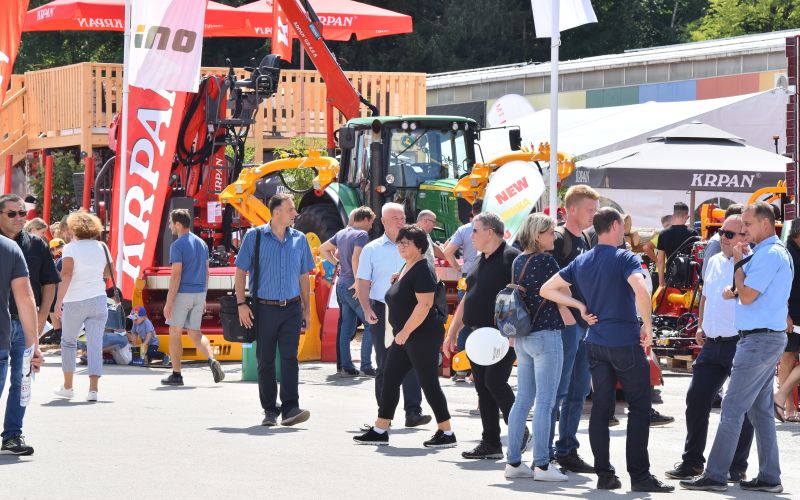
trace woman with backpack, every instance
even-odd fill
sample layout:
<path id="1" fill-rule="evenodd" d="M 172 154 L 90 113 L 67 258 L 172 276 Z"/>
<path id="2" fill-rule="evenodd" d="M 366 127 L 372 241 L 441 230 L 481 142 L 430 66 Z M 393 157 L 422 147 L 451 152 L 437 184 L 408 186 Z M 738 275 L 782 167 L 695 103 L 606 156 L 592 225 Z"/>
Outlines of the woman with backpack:
<path id="1" fill-rule="evenodd" d="M 560 269 L 554 257 L 548 252 L 554 249 L 556 221 L 545 214 L 537 213 L 529 216 L 521 228 L 517 238 L 525 251 L 515 259 L 513 266 L 513 279 L 522 295 L 531 323 L 530 332 L 523 332 L 516 335 L 515 342 L 518 364 L 518 392 L 508 420 L 508 432 L 509 440 L 505 478 L 531 478 L 538 481 L 567 481 L 567 476 L 561 472 L 555 463 L 550 464 L 550 452 L 548 445 L 554 406 L 563 362 L 563 347 L 561 336 L 565 323 L 562 317 L 574 322 L 568 311 L 564 308 L 564 314 L 555 303 L 543 299 L 539 294 L 540 287 Z M 533 428 L 533 469 L 521 463 L 521 451 L 524 432 L 528 415 L 534 407 Z M 584 317 L 588 318 L 584 307 L 579 309 Z"/>

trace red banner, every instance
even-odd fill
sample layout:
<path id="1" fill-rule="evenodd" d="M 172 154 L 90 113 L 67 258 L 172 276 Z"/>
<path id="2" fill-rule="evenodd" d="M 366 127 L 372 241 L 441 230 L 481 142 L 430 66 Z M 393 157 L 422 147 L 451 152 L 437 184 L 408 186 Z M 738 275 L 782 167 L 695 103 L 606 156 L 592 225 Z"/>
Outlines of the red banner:
<path id="1" fill-rule="evenodd" d="M 282 9 L 279 2 L 274 2 L 273 6 L 274 12 L 271 44 L 272 48 L 272 54 L 278 55 L 282 59 L 291 63 L 292 57 L 292 47 L 289 24 L 286 15 Z"/>
<path id="2" fill-rule="evenodd" d="M 161 222 L 164 208 L 168 199 L 169 182 L 179 127 L 185 105 L 185 93 L 147 90 L 131 86 L 129 96 L 128 155 L 126 169 L 121 169 L 121 151 L 117 151 L 115 172 L 125 175 L 125 192 L 123 198 L 120 187 L 121 175 L 115 175 L 115 186 L 113 199 L 111 247 L 114 254 L 118 253 L 118 238 L 122 237 L 122 280 L 119 284 L 124 297 L 130 299 L 133 294 L 135 281 L 147 269 L 153 267 L 155 252 L 162 229 Z M 122 230 L 118 227 L 119 209 L 124 211 L 124 223 Z"/>
<path id="3" fill-rule="evenodd" d="M 28 0 L 11 0 L 4 3 L 3 7 L 0 11 L 0 104 L 3 103 L 10 79 L 15 59 L 20 45 L 22 29 L 28 6 Z"/>

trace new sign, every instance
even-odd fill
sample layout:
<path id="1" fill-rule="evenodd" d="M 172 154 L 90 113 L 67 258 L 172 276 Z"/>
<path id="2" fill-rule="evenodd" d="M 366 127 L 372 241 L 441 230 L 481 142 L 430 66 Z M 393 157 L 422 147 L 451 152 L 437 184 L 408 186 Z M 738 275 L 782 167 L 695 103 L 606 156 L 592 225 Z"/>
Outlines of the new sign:
<path id="1" fill-rule="evenodd" d="M 514 240 L 519 229 L 526 218 L 531 212 L 545 190 L 544 182 L 538 168 L 533 164 L 522 161 L 513 161 L 500 168 L 490 177 L 483 203 L 483 211 L 496 214 L 503 220 L 506 229 L 504 237 L 509 244 Z"/>

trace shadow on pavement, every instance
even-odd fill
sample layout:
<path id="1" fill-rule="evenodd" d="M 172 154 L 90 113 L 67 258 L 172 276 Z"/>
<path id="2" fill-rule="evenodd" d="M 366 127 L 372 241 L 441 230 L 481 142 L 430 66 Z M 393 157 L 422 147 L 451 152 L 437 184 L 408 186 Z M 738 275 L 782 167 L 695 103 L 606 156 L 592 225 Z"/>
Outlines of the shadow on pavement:
<path id="1" fill-rule="evenodd" d="M 43 404 L 42 402 L 41 406 L 50 407 L 65 407 L 82 406 L 100 404 L 104 404 L 113 403 L 113 401 L 107 400 L 108 401 L 99 400 L 95 402 L 83 401 L 77 401 L 62 399 L 56 399 Z"/>
<path id="2" fill-rule="evenodd" d="M 434 455 L 440 450 L 436 449 L 422 448 L 398 448 L 390 446 L 375 446 L 375 452 L 385 455 L 395 457 L 418 457 Z M 362 445 L 366 447 L 368 445 Z"/>
<path id="3" fill-rule="evenodd" d="M 304 430 L 303 428 L 287 427 L 270 427 L 258 425 L 242 428 L 228 427 L 212 427 L 207 429 L 225 434 L 244 434 L 258 436 L 263 436 L 279 434 L 288 434 Z"/>

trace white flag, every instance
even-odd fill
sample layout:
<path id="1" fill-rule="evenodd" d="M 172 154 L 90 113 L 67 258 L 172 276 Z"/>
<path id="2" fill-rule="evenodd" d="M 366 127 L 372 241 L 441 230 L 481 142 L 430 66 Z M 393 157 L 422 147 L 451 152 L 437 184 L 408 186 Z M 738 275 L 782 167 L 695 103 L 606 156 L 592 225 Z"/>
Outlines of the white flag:
<path id="1" fill-rule="evenodd" d="M 561 32 L 585 24 L 592 23 L 596 23 L 597 19 L 590 0 L 559 0 L 560 5 L 559 14 L 559 31 Z M 552 0 L 531 0 L 534 20 L 535 33 L 537 38 L 551 38 L 552 10 Z"/>
<path id="2" fill-rule="evenodd" d="M 141 88 L 157 90 L 197 92 L 199 84 L 204 22 L 207 0 L 132 0 L 131 17 L 131 35 L 129 78 L 130 84 Z"/>

